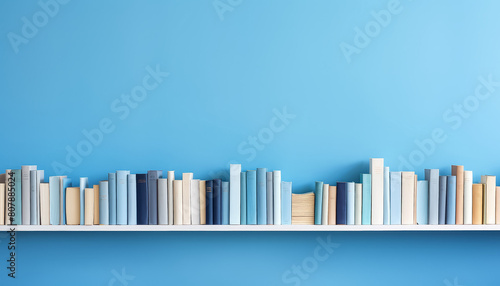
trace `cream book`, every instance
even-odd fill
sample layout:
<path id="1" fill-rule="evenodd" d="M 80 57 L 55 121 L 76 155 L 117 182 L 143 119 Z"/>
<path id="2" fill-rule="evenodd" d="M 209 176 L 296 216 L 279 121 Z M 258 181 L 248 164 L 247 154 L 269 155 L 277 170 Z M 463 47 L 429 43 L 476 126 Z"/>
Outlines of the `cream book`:
<path id="1" fill-rule="evenodd" d="M 496 181 L 496 176 L 481 176 L 481 183 L 484 184 L 483 205 L 483 224 L 495 224 L 495 203 Z"/>
<path id="2" fill-rule="evenodd" d="M 472 224 L 472 194 L 473 176 L 473 172 L 471 171 L 464 171 L 464 183 L 463 187 L 464 193 L 464 205 L 463 203 L 464 224 Z"/>
<path id="3" fill-rule="evenodd" d="M 95 201 L 94 194 L 94 189 L 92 188 L 85 188 L 85 216 L 84 221 L 85 225 L 93 225 L 94 223 L 94 217 L 93 219 L 94 213 L 94 199 Z"/>
<path id="4" fill-rule="evenodd" d="M 415 173 L 414 178 L 414 189 L 413 206 L 413 224 L 417 225 L 417 187 L 418 177 Z"/>
<path id="5" fill-rule="evenodd" d="M 329 184 L 323 184 L 322 203 L 322 225 L 328 225 L 328 220 L 329 200 Z"/>
<path id="6" fill-rule="evenodd" d="M 50 200 L 49 183 L 40 183 L 39 189 L 40 195 L 40 217 L 41 225 L 50 225 Z"/>
<path id="7" fill-rule="evenodd" d="M 496 224 L 500 224 L 500 187 L 497 186 L 496 189 Z"/>
<path id="8" fill-rule="evenodd" d="M 372 225 L 383 225 L 383 202 L 384 180 L 384 158 L 371 158 L 370 161 L 369 168 L 371 176 L 371 194 L 372 198 L 371 207 L 372 214 L 371 217 L 371 221 Z"/>
<path id="9" fill-rule="evenodd" d="M 100 215 L 99 208 L 99 185 L 93 185 L 94 193 L 94 211 L 93 216 L 94 214 L 93 220 L 93 224 L 95 225 L 99 225 L 99 219 Z"/>
<path id="10" fill-rule="evenodd" d="M 362 219 L 362 184 L 360 183 L 356 183 L 355 186 L 355 225 L 361 225 Z"/>
<path id="11" fill-rule="evenodd" d="M 452 165 L 452 176 L 456 176 L 456 211 L 455 224 L 460 225 L 464 224 L 464 166 L 458 165 Z"/>
<path id="12" fill-rule="evenodd" d="M 299 224 L 305 224 L 314 225 L 314 213 L 315 195 L 311 192 L 312 193 L 298 194 L 292 194 L 292 225 Z"/>
<path id="13" fill-rule="evenodd" d="M 331 186 L 330 184 L 329 189 L 329 209 L 328 214 L 329 212 L 328 224 L 331 225 L 336 225 L 336 199 L 337 195 L 336 190 L 336 186 Z"/>
<path id="14" fill-rule="evenodd" d="M 5 206 L 6 206 L 5 202 L 6 194 L 5 187 L 5 183 L 0 183 L 0 225 L 4 225 L 5 223 Z"/>
<path id="15" fill-rule="evenodd" d="M 190 185 L 191 181 L 193 178 L 193 173 L 183 173 L 182 178 L 183 185 L 182 186 L 182 193 L 183 191 L 182 200 L 182 218 L 183 224 L 187 225 L 191 224 L 191 206 L 190 199 L 191 195 L 190 189 L 191 191 Z"/>
<path id="16" fill-rule="evenodd" d="M 415 176 L 414 172 L 401 172 L 402 176 L 402 183 L 401 181 L 402 189 L 402 207 L 401 220 L 402 224 L 410 225 L 414 223 L 414 217 L 413 219 L 414 211 L 414 195 L 415 191 L 414 188 L 415 184 L 414 179 L 415 181 Z"/>
<path id="17" fill-rule="evenodd" d="M 477 225 L 479 225 L 483 223 L 483 191 L 484 185 L 482 184 L 473 184 L 472 189 L 472 224 Z"/>
<path id="18" fill-rule="evenodd" d="M 183 204 L 183 181 L 181 180 L 175 180 L 173 181 L 174 199 L 174 225 L 182 225 L 183 223 L 183 210 L 182 212 Z"/>
<path id="19" fill-rule="evenodd" d="M 200 223 L 201 225 L 205 225 L 206 223 L 206 181 L 204 180 L 200 180 L 199 183 L 200 201 L 199 199 L 200 207 Z"/>
<path id="20" fill-rule="evenodd" d="M 200 199 L 199 180 L 197 179 L 192 179 L 190 185 L 190 190 L 191 196 L 190 200 L 191 206 L 190 205 L 191 223 L 193 225 L 199 225 L 200 223 Z"/>
<path id="21" fill-rule="evenodd" d="M 175 172 L 173 171 L 168 171 L 167 174 L 167 187 L 168 207 L 168 224 L 173 226 L 174 222 L 174 201 L 173 186 L 173 182 L 175 179 Z"/>
<path id="22" fill-rule="evenodd" d="M 80 188 L 78 187 L 67 187 L 66 190 L 66 224 L 69 225 L 79 225 L 80 223 Z"/>

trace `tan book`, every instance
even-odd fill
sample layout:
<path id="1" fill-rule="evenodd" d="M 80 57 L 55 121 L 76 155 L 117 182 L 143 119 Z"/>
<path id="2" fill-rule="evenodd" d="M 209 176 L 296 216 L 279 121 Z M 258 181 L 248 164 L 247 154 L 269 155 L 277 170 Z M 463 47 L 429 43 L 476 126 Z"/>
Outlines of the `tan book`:
<path id="1" fill-rule="evenodd" d="M 306 193 L 304 194 L 292 194 L 292 224 L 314 224 L 314 211 L 315 197 L 314 193 Z"/>
<path id="2" fill-rule="evenodd" d="M 40 217 L 41 225 L 50 225 L 50 200 L 49 183 L 40 183 L 39 189 L 40 195 Z"/>
<path id="3" fill-rule="evenodd" d="M 205 225 L 206 223 L 206 181 L 204 180 L 200 180 L 199 182 L 200 202 L 200 223 L 201 225 Z"/>
<path id="4" fill-rule="evenodd" d="M 99 210 L 99 185 L 93 185 L 94 193 L 94 216 L 93 221 L 94 225 L 99 225 L 99 219 L 100 215 Z"/>
<path id="5" fill-rule="evenodd" d="M 477 224 L 475 225 L 482 224 L 483 222 L 483 188 L 484 188 L 483 184 L 473 184 L 472 187 L 472 224 Z"/>
<path id="6" fill-rule="evenodd" d="M 413 213 L 413 224 L 417 225 L 417 187 L 418 177 L 415 173 L 414 178 L 414 188 Z"/>
<path id="7" fill-rule="evenodd" d="M 314 219 L 314 217 L 292 217 L 292 225 L 313 225 L 315 224 Z"/>
<path id="8" fill-rule="evenodd" d="M 66 224 L 69 225 L 79 225 L 80 223 L 80 188 L 78 187 L 70 187 L 66 188 Z"/>
<path id="9" fill-rule="evenodd" d="M 5 205 L 6 207 L 5 200 L 6 194 L 5 187 L 5 183 L 0 183 L 0 225 L 4 225 L 5 223 Z"/>
<path id="10" fill-rule="evenodd" d="M 94 223 L 94 196 L 94 189 L 92 188 L 85 188 L 85 196 L 84 194 L 85 202 L 85 216 L 84 221 L 85 225 L 93 225 Z"/>
<path id="11" fill-rule="evenodd" d="M 190 194 L 191 186 L 190 188 L 191 180 L 193 180 L 193 173 L 183 173 L 182 180 L 182 213 L 182 220 L 183 224 L 187 225 L 191 224 L 191 201 L 190 199 L 191 193 Z"/>
<path id="12" fill-rule="evenodd" d="M 182 225 L 183 223 L 183 181 L 181 180 L 174 180 L 173 183 L 173 187 L 174 193 L 173 191 L 174 199 L 174 225 Z"/>
<path id="13" fill-rule="evenodd" d="M 496 189 L 496 224 L 500 224 L 500 187 L 497 186 Z"/>
<path id="14" fill-rule="evenodd" d="M 457 177 L 456 178 L 456 224 L 459 225 L 464 224 L 464 166 L 460 165 L 452 165 L 452 175 Z"/>
<path id="15" fill-rule="evenodd" d="M 415 176 L 414 172 L 401 172 L 402 176 L 402 190 L 401 223 L 404 225 L 410 225 L 414 223 L 414 196 L 415 190 L 414 192 L 415 182 Z"/>
<path id="16" fill-rule="evenodd" d="M 329 189 L 329 209 L 328 213 L 329 215 L 329 219 L 328 221 L 329 225 L 336 225 L 336 196 L 337 198 L 336 186 L 331 186 L 330 184 Z"/>
<path id="17" fill-rule="evenodd" d="M 483 199 L 483 224 L 495 224 L 495 204 L 496 182 L 496 176 L 481 176 L 481 183 L 484 184 Z"/>

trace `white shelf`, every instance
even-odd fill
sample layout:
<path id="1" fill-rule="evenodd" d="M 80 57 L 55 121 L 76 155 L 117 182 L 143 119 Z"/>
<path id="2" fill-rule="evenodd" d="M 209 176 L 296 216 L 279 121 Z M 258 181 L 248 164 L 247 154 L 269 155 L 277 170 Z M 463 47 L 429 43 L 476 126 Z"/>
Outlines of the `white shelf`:
<path id="1" fill-rule="evenodd" d="M 500 225 L 95 225 L 91 226 L 79 225 L 16 225 L 14 231 L 500 231 Z M 14 226 L 9 226 L 1 225 L 0 231 L 8 231 Z"/>

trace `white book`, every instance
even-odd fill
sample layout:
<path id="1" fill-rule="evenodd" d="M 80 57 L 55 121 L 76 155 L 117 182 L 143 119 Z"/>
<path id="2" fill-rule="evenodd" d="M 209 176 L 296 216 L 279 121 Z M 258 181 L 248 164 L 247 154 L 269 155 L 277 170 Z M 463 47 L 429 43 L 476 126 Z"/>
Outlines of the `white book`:
<path id="1" fill-rule="evenodd" d="M 281 219 L 281 171 L 277 170 L 278 171 L 273 171 L 273 188 L 274 196 L 273 200 L 274 204 L 274 213 L 273 217 L 274 221 L 274 225 L 280 225 L 282 224 Z"/>
<path id="2" fill-rule="evenodd" d="M 355 225 L 361 225 L 362 221 L 362 184 L 360 183 L 356 183 L 355 186 Z"/>
<path id="3" fill-rule="evenodd" d="M 173 181 L 174 201 L 174 224 L 177 225 L 182 225 L 183 223 L 183 210 L 182 212 L 183 204 L 183 181 L 181 180 L 175 180 Z"/>
<path id="4" fill-rule="evenodd" d="M 415 185 L 415 176 L 414 172 L 401 172 L 402 176 L 401 183 L 402 187 L 402 202 L 401 211 L 402 209 L 401 218 L 401 223 L 404 225 L 410 225 L 414 223 L 414 199 L 415 189 L 414 191 Z"/>
<path id="5" fill-rule="evenodd" d="M 383 221 L 384 225 L 390 225 L 390 215 L 391 217 L 390 208 L 390 182 L 389 175 L 390 171 L 389 167 L 384 167 L 384 188 L 383 209 L 383 217 L 384 215 Z"/>
<path id="6" fill-rule="evenodd" d="M 481 176 L 481 183 L 484 184 L 484 204 L 483 202 L 484 207 L 483 222 L 485 224 L 495 224 L 495 205 L 496 197 L 495 199 L 496 187 L 496 176 Z"/>
<path id="7" fill-rule="evenodd" d="M 84 200 L 85 188 L 89 187 L 88 186 L 88 177 L 81 177 L 80 180 L 80 221 L 80 225 L 84 225 L 84 217 L 85 219 L 84 211 L 85 207 L 84 206 Z"/>
<path id="8" fill-rule="evenodd" d="M 174 199 L 173 182 L 175 179 L 175 175 L 174 171 L 168 171 L 167 174 L 167 178 L 168 182 L 167 182 L 168 212 L 168 224 L 173 226 L 174 222 Z"/>
<path id="9" fill-rule="evenodd" d="M 50 200 L 49 183 L 41 183 L 40 186 L 40 224 L 43 225 L 50 225 Z"/>
<path id="10" fill-rule="evenodd" d="M 384 221 L 384 165 L 384 158 L 371 158 L 370 161 L 371 187 L 372 203 L 371 201 L 372 207 L 371 208 L 372 213 L 371 218 L 372 225 L 382 225 Z"/>
<path id="11" fill-rule="evenodd" d="M 168 196 L 167 192 L 168 180 L 167 178 L 158 178 L 158 190 L 157 188 L 158 196 L 158 224 L 161 225 L 168 225 Z"/>
<path id="12" fill-rule="evenodd" d="M 200 196 L 199 185 L 199 181 L 198 179 L 195 179 L 191 180 L 190 188 L 191 198 L 190 196 L 191 210 L 191 224 L 194 225 L 199 225 L 200 223 Z"/>
<path id="13" fill-rule="evenodd" d="M 329 184 L 323 184 L 323 188 L 322 205 L 322 221 L 321 219 L 322 225 L 328 225 L 328 221 L 329 197 Z"/>
<path id="14" fill-rule="evenodd" d="M 190 201 L 191 193 L 191 189 L 190 185 L 193 178 L 193 173 L 183 173 L 182 179 L 183 183 L 182 188 L 183 195 L 182 196 L 182 218 L 183 224 L 187 225 L 191 224 L 191 205 Z"/>
<path id="15" fill-rule="evenodd" d="M 473 176 L 473 172 L 471 171 L 464 171 L 464 224 L 472 224 L 472 194 Z"/>
<path id="16" fill-rule="evenodd" d="M 241 180 L 241 164 L 230 164 L 230 168 L 229 201 L 230 199 L 229 208 L 229 224 L 233 224 L 240 225 L 240 200 L 241 192 L 240 194 Z"/>
<path id="17" fill-rule="evenodd" d="M 31 187 L 30 180 L 30 171 L 38 169 L 36 165 L 26 165 L 21 168 L 21 205 L 22 210 L 21 215 L 22 220 L 21 221 L 23 225 L 30 225 L 31 214 L 30 209 L 31 209 L 30 188 Z"/>

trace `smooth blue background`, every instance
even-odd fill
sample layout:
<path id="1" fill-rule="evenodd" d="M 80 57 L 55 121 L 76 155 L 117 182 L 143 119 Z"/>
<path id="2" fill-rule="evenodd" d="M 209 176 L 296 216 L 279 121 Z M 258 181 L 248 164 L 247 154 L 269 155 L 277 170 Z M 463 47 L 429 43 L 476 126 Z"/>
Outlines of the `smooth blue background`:
<path id="1" fill-rule="evenodd" d="M 17 168 L 24 164 L 37 164 L 47 177 L 54 174 L 53 162 L 65 163 L 66 146 L 74 147 L 85 138 L 81 131 L 96 128 L 101 119 L 110 118 L 116 127 L 69 175 L 75 180 L 86 175 L 94 185 L 115 169 L 129 169 L 134 173 L 156 169 L 195 173 L 196 178 L 204 179 L 224 174 L 230 160 L 242 163 L 244 169 L 281 169 L 283 180 L 292 181 L 294 192 L 313 191 L 315 181 L 358 180 L 360 172 L 368 172 L 368 157 L 384 157 L 392 170 L 398 169 L 402 158 L 418 148 L 414 141 L 429 138 L 434 128 L 441 128 L 448 138 L 414 167 L 421 178 L 424 168 L 440 168 L 443 174 L 449 174 L 451 164 L 464 164 L 477 180 L 481 174 L 500 175 L 497 123 L 500 118 L 499 90 L 486 100 L 456 129 L 443 119 L 444 112 L 473 94 L 481 76 L 500 80 L 499 1 L 401 1 L 402 10 L 348 64 L 339 46 L 343 41 L 352 45 L 356 27 L 363 29 L 373 18 L 370 12 L 385 9 L 390 1 L 245 1 L 219 18 L 212 1 L 72 1 L 59 7 L 59 12 L 15 53 L 6 35 L 11 32 L 21 35 L 22 17 L 30 19 L 41 9 L 36 1 L 0 1 L 0 81 L 2 89 L 0 112 L 2 127 L 0 169 Z M 0 237 L 0 280 L 2 285 L 33 285 L 45 282 L 54 285 L 109 285 L 115 269 L 136 277 L 128 285 L 198 284 L 279 285 L 284 272 L 313 254 L 318 237 L 326 237 L 329 233 L 143 233 L 18 233 L 18 278 L 8 279 L 6 269 L 7 249 L 5 236 Z M 449 285 L 457 278 L 459 285 L 498 285 L 499 232 L 465 233 L 354 233 L 331 233 L 340 247 L 300 285 Z M 142 83 L 148 65 L 170 73 L 169 77 L 154 90 L 122 121 L 110 107 L 113 101 Z M 276 109 L 285 108 L 296 117 L 252 160 L 237 150 L 240 144 L 268 127 Z"/>

